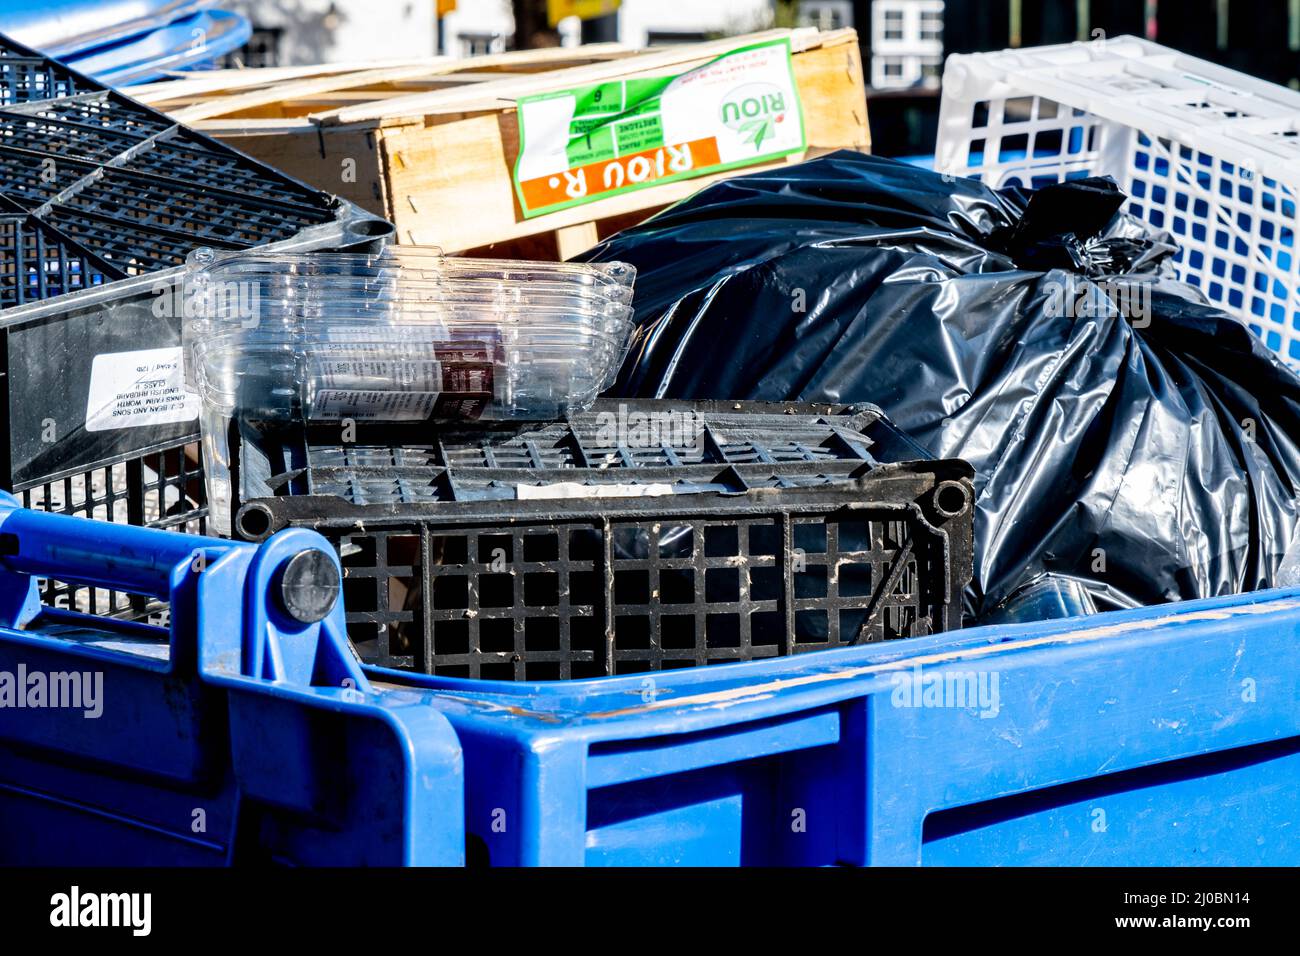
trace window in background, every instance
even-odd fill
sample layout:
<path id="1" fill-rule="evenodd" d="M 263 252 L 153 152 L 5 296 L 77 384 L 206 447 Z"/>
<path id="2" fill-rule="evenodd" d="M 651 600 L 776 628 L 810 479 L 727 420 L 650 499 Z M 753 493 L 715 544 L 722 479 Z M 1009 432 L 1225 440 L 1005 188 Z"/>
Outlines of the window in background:
<path id="1" fill-rule="evenodd" d="M 802 0 L 798 10 L 798 22 L 800 26 L 810 26 L 825 31 L 852 27 L 854 23 L 853 18 L 853 9 L 851 0 Z"/>
<path id="2" fill-rule="evenodd" d="M 942 4 L 938 7 L 933 9 L 921 9 L 920 14 L 920 40 L 927 41 L 942 42 L 943 32 L 943 13 Z"/>
<path id="3" fill-rule="evenodd" d="M 881 9 L 882 29 L 882 39 L 889 41 L 902 41 L 904 37 L 904 10 L 895 8 Z"/>
<path id="4" fill-rule="evenodd" d="M 667 46 L 691 43 L 702 42 L 709 39 L 709 34 L 702 32 L 649 30 L 647 34 L 647 46 Z"/>
<path id="5" fill-rule="evenodd" d="M 460 56 L 465 57 L 502 53 L 506 51 L 506 37 L 500 33 L 471 33 L 461 32 L 458 37 L 460 48 Z"/>
<path id="6" fill-rule="evenodd" d="M 943 22 L 944 0 L 874 0 L 872 7 L 871 40 L 871 85 L 876 88 L 938 87 L 943 57 Z"/>
<path id="7" fill-rule="evenodd" d="M 216 64 L 217 68 L 228 68 L 239 67 L 252 68 L 273 67 L 282 65 L 280 58 L 284 30 L 280 28 L 266 28 L 254 26 L 248 42 L 242 47 L 219 58 Z"/>

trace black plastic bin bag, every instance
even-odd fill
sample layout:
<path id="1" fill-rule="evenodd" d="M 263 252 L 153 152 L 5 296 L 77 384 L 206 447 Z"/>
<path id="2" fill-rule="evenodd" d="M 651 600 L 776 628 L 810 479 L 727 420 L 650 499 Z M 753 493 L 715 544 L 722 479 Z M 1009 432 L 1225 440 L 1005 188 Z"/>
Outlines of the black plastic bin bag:
<path id="1" fill-rule="evenodd" d="M 1245 326 L 1172 279 L 1170 241 L 1117 212 L 1125 199 L 1110 179 L 1087 179 L 1028 193 L 951 179 L 887 159 L 844 152 L 715 184 L 639 226 L 610 237 L 584 258 L 627 261 L 637 267 L 637 333 L 614 396 L 873 402 L 936 456 L 966 458 L 977 470 L 976 563 L 966 613 L 980 618 L 1038 575 L 1054 572 L 1088 582 L 1099 606 L 1155 603 L 1267 588 L 1296 527 L 1300 476 L 1300 381 Z"/>

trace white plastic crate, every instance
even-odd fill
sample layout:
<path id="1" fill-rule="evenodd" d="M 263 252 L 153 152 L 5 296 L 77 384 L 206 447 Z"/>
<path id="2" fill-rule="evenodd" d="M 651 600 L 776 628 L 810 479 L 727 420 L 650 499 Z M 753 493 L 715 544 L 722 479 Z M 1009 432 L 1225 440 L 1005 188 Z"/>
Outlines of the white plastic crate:
<path id="1" fill-rule="evenodd" d="M 1030 187 L 1098 174 L 1112 175 L 1129 196 L 1128 211 L 1173 235 L 1181 248 L 1175 260 L 1180 278 L 1200 288 L 1209 300 L 1242 318 L 1280 357 L 1300 369 L 1300 261 L 1297 257 L 1297 196 L 1300 192 L 1300 93 L 1131 36 L 1107 40 L 949 57 L 945 67 L 935 167 L 938 171 L 978 177 L 992 187 L 1019 185 Z"/>

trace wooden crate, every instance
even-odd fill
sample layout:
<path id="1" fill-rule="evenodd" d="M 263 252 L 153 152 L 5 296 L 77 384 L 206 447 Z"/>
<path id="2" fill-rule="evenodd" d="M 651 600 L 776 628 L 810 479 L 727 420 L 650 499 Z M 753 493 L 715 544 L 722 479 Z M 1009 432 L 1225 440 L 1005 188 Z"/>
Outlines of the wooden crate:
<path id="1" fill-rule="evenodd" d="M 439 58 L 358 68 L 354 65 L 218 72 L 198 78 L 142 88 L 140 98 L 302 180 L 341 195 L 395 223 L 399 242 L 440 246 L 446 251 L 547 259 L 569 257 L 716 180 L 763 168 L 758 166 L 656 186 L 529 219 L 522 217 L 510 178 L 519 148 L 514 102 L 519 96 L 627 77 L 680 73 L 729 51 L 760 40 L 790 36 L 795 77 L 804 108 L 807 152 L 766 166 L 794 162 L 840 148 L 868 151 L 870 143 L 861 60 L 855 31 L 778 30 L 722 40 L 636 52 L 614 44 L 502 54 L 465 60 Z"/>

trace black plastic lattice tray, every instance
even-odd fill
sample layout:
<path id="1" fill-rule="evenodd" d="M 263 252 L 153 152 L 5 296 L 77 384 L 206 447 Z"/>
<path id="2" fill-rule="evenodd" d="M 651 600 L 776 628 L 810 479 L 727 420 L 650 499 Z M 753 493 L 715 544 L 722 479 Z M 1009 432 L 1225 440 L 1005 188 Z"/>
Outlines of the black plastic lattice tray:
<path id="1" fill-rule="evenodd" d="M 0 35 L 0 343 L 0 431 L 0 488 L 23 489 L 198 437 L 195 412 L 172 387 L 180 378 L 168 365 L 180 357 L 179 296 L 173 291 L 186 255 L 196 247 L 352 248 L 371 245 L 392 233 L 388 224 L 335 197 L 299 182 Z M 137 367 L 139 379 L 156 384 L 152 395 L 170 410 L 160 414 L 129 413 Z"/>
<path id="2" fill-rule="evenodd" d="M 15 491 L 28 506 L 113 520 L 202 531 L 206 512 L 197 449 L 197 405 L 182 396 L 178 285 L 185 255 L 195 247 L 315 249 L 367 248 L 391 235 L 391 225 L 339 199 L 293 179 L 0 35 L 0 488 Z M 46 599 L 98 612 L 139 616 L 143 609 L 136 597 L 50 583 Z"/>
<path id="3" fill-rule="evenodd" d="M 611 400 L 559 423 L 456 430 L 417 440 L 420 429 L 363 427 L 345 444 L 335 427 L 263 434 L 246 422 L 239 446 L 240 484 L 247 499 L 236 516 L 236 533 L 256 541 L 286 526 L 313 527 L 337 543 L 344 562 L 349 633 L 363 661 L 451 677 L 526 680 L 579 678 L 767 657 L 937 632 L 959 626 L 962 590 L 970 578 L 973 516 L 972 471 L 964 461 L 932 461 L 873 407 L 751 403 Z"/>

